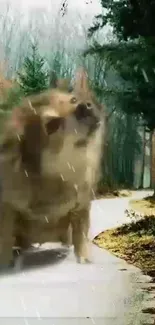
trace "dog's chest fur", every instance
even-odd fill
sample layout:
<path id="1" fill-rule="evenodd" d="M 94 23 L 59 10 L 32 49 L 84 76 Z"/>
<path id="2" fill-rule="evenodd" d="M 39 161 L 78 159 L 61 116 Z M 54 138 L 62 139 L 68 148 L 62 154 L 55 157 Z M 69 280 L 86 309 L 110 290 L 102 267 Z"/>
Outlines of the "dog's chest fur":
<path id="1" fill-rule="evenodd" d="M 83 148 L 78 149 L 73 146 L 72 139 L 68 137 L 64 142 L 64 144 L 59 153 L 55 155 L 50 149 L 50 146 L 43 150 L 42 155 L 42 171 L 40 176 L 29 175 L 28 171 L 22 168 L 18 159 L 13 162 L 11 160 L 7 155 L 2 160 L 3 174 L 8 176 L 3 179 L 3 202 L 7 202 L 13 206 L 18 211 L 22 212 L 30 217 L 38 220 L 47 217 L 52 220 L 50 221 L 57 222 L 62 217 L 68 214 L 68 213 L 76 208 L 85 206 L 86 202 L 90 200 L 90 195 L 89 197 L 91 183 L 90 179 L 87 179 L 88 170 L 93 170 L 93 165 L 90 158 L 91 145 Z"/>

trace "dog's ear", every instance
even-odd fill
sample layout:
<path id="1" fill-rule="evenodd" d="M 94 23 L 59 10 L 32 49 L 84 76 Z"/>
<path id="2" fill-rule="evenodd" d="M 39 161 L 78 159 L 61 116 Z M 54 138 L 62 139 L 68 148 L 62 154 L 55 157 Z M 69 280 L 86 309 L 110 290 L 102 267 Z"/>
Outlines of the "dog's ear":
<path id="1" fill-rule="evenodd" d="M 91 90 L 89 90 L 88 75 L 86 71 L 85 72 L 84 68 L 81 68 L 77 70 L 74 83 L 74 91 L 77 93 L 82 93 L 80 92 L 87 93 Z"/>

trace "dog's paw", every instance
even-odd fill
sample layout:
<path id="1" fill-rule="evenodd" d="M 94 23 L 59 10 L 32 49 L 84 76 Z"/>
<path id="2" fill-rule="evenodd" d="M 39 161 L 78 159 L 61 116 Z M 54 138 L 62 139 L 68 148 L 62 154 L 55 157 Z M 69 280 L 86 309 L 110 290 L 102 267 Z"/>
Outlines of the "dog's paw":
<path id="1" fill-rule="evenodd" d="M 14 266 L 13 268 L 15 272 L 20 272 L 23 268 L 23 264 L 24 256 L 23 255 L 19 255 L 21 256 L 17 256 L 19 257 L 15 259 Z"/>
<path id="2" fill-rule="evenodd" d="M 22 261 L 21 252 L 19 248 L 15 247 L 13 247 L 12 256 L 12 258 L 10 262 L 6 262 L 6 260 L 4 263 L 4 257 L 2 260 L 0 257 L 0 274 L 5 274 L 15 272 L 22 269 Z"/>
<path id="3" fill-rule="evenodd" d="M 81 256 L 82 257 L 77 257 L 77 263 L 80 264 L 91 264 L 92 263 L 90 259 L 86 258 Z"/>
<path id="4" fill-rule="evenodd" d="M 68 251 L 71 247 L 71 245 L 69 244 L 62 244 L 62 247 L 68 249 Z"/>

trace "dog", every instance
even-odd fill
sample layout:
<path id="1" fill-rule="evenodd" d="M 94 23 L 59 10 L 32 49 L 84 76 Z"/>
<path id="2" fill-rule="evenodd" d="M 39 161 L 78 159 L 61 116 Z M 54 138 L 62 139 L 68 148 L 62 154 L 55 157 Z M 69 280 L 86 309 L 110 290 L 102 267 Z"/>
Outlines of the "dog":
<path id="1" fill-rule="evenodd" d="M 81 263 L 90 262 L 88 244 L 88 233 L 90 225 L 89 215 L 91 198 L 98 180 L 100 169 L 100 165 L 104 134 L 104 112 L 89 87 L 87 74 L 82 68 L 77 73 L 72 92 L 62 89 L 62 82 L 54 89 L 24 99 L 19 107 L 13 109 L 12 115 L 7 122 L 1 143 L 0 160 L 0 168 L 2 176 L 0 233 L 0 264 L 8 266 L 13 259 L 12 248 L 15 244 L 23 250 L 29 248 L 34 241 L 40 243 L 55 240 L 66 244 L 72 231 L 72 242 L 77 262 Z"/>

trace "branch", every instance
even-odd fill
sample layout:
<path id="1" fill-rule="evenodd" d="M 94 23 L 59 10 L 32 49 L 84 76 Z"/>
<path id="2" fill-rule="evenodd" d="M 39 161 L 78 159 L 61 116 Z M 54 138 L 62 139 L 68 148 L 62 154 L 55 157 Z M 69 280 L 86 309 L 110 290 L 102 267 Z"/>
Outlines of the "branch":
<path id="1" fill-rule="evenodd" d="M 66 13 L 68 8 L 68 4 L 67 0 L 63 0 L 61 5 L 60 12 L 62 16 L 63 18 Z"/>

